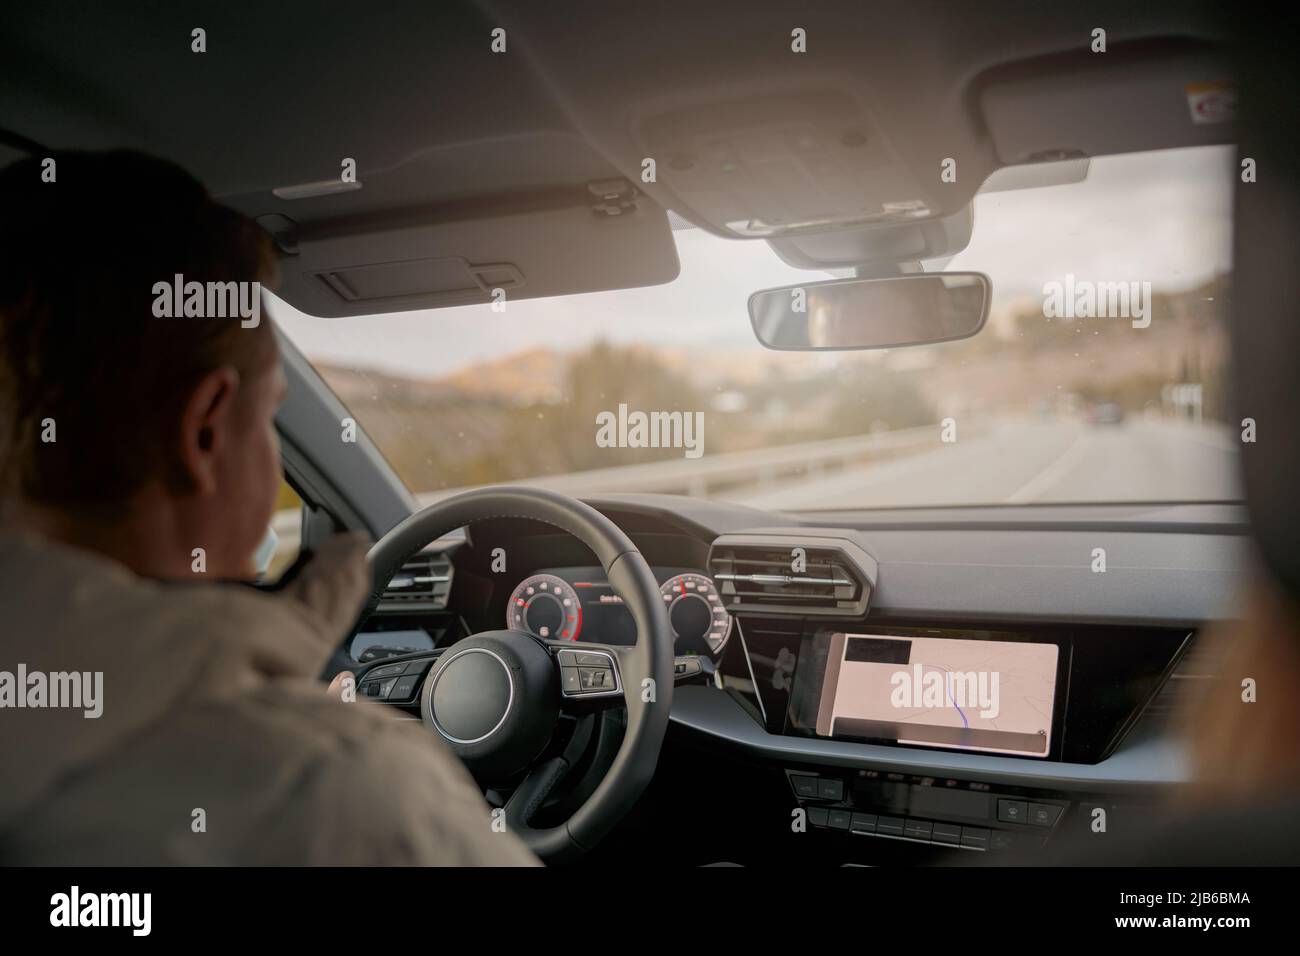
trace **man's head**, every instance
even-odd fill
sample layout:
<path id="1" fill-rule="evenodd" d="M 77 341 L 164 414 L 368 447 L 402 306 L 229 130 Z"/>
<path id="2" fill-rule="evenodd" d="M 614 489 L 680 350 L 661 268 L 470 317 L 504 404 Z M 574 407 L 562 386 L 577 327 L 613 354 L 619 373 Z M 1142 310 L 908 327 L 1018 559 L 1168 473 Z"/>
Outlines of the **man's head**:
<path id="1" fill-rule="evenodd" d="M 207 296 L 176 312 L 173 294 L 161 300 L 161 284 L 210 283 L 262 283 L 271 280 L 274 260 L 268 237 L 246 217 L 214 203 L 199 183 L 174 164 L 130 152 L 53 154 L 53 182 L 42 157 L 20 161 L 0 172 L 0 493 L 15 519 L 78 545 L 107 552 L 142 573 L 168 577 L 191 577 L 192 551 L 203 548 L 208 577 L 244 577 L 272 512 L 281 474 L 273 417 L 284 388 L 274 336 L 267 322 L 250 323 Z"/>

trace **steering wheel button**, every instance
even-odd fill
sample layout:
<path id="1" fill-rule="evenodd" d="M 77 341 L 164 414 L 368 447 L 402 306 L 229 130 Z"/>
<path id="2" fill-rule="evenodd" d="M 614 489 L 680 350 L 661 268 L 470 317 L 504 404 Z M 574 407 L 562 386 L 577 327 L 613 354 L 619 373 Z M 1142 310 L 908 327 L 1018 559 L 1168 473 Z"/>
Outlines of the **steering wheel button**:
<path id="1" fill-rule="evenodd" d="M 698 656 L 684 656 L 675 658 L 674 669 L 675 675 L 686 677 L 695 675 L 701 673 L 702 669 L 701 661 Z"/>
<path id="2" fill-rule="evenodd" d="M 562 667 L 562 679 L 563 691 L 566 693 L 579 693 L 581 690 L 578 668 L 574 667 Z"/>
<path id="3" fill-rule="evenodd" d="M 365 681 L 361 684 L 361 688 L 363 695 L 372 699 L 383 700 L 387 699 L 397 679 L 395 677 L 380 681 Z"/>
<path id="4" fill-rule="evenodd" d="M 608 668 L 610 663 L 609 658 L 602 654 L 575 652 L 576 664 L 580 666 L 593 667 Z"/>
<path id="5" fill-rule="evenodd" d="M 407 700 L 411 698 L 415 691 L 418 678 L 413 675 L 406 675 L 397 679 L 389 695 L 390 699 L 399 700 Z"/>
<path id="6" fill-rule="evenodd" d="M 581 667 L 579 671 L 581 689 L 585 691 L 595 691 L 612 690 L 614 686 L 613 671 L 607 668 Z"/>
<path id="7" fill-rule="evenodd" d="M 408 665 L 405 662 L 401 663 L 385 665 L 374 668 L 365 674 L 365 679 L 370 680 L 376 680 L 401 675 L 405 670 Z"/>

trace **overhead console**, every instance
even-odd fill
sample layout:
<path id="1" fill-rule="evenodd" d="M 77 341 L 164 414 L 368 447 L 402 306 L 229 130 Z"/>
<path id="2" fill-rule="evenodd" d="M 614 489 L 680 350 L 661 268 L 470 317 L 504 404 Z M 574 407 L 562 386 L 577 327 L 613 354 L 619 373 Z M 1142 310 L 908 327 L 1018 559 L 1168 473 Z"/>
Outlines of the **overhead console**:
<path id="1" fill-rule="evenodd" d="M 722 97 L 641 116 L 635 126 L 636 139 L 645 156 L 661 157 L 664 180 L 688 206 L 736 236 L 776 236 L 855 225 L 923 220 L 933 215 L 934 183 L 918 179 L 858 96 L 843 88 L 794 86 L 735 97 Z"/>

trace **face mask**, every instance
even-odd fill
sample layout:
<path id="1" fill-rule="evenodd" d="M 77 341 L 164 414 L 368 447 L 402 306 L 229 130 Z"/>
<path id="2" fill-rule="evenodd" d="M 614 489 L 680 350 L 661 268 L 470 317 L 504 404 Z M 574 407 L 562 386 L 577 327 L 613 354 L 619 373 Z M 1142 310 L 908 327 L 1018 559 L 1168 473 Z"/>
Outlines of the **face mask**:
<path id="1" fill-rule="evenodd" d="M 272 527 L 268 526 L 266 534 L 259 545 L 254 556 L 254 563 L 259 579 L 265 575 L 276 552 L 278 544 L 278 536 Z"/>

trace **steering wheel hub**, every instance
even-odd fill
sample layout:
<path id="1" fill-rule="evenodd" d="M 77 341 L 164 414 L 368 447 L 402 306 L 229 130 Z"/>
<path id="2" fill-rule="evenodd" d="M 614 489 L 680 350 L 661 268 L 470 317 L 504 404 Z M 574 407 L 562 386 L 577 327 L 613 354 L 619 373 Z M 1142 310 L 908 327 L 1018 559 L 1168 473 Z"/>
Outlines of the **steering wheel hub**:
<path id="1" fill-rule="evenodd" d="M 422 691 L 423 720 L 436 731 L 476 777 L 490 782 L 504 779 L 525 769 L 546 745 L 559 714 L 556 667 L 544 646 L 526 632 L 510 630 L 481 633 L 458 642 L 444 653 Z"/>

